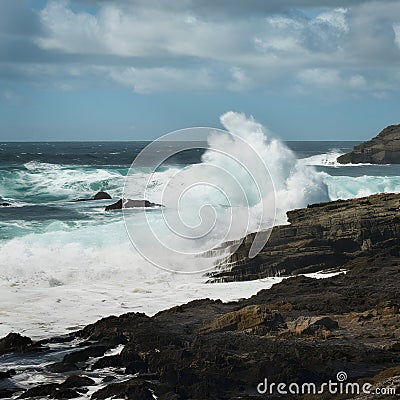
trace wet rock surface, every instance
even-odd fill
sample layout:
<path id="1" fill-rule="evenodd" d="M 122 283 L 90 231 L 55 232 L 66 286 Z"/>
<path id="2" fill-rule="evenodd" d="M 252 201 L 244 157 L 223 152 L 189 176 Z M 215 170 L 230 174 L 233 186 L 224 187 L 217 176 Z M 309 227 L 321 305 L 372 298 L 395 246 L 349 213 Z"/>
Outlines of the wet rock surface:
<path id="1" fill-rule="evenodd" d="M 21 352 L 26 351 L 33 345 L 33 341 L 29 337 L 23 336 L 17 333 L 10 333 L 5 337 L 0 340 L 0 355 L 1 355 L 13 352 Z"/>
<path id="2" fill-rule="evenodd" d="M 121 199 L 116 202 L 110 205 L 106 206 L 105 211 L 116 210 L 126 209 L 133 208 L 139 208 L 158 207 L 162 207 L 162 205 L 150 202 L 151 201 L 145 200 L 139 200 L 125 199 Z"/>
<path id="3" fill-rule="evenodd" d="M 360 207 L 369 207 L 368 218 L 372 251 L 356 250 L 340 241 L 348 254 L 340 265 L 348 272 L 324 279 L 315 279 L 301 275 L 289 278 L 267 290 L 262 290 L 251 298 L 229 303 L 207 299 L 198 300 L 163 311 L 151 317 L 137 312 L 104 318 L 68 336 L 71 341 L 60 338 L 51 341 L 53 347 L 59 340 L 63 350 L 47 369 L 53 368 L 52 382 L 43 381 L 39 384 L 19 388 L 20 398 L 78 398 L 107 399 L 113 398 L 140 399 L 197 399 L 201 400 L 264 399 L 265 395 L 257 393 L 257 385 L 266 378 L 271 382 L 301 383 L 312 382 L 319 384 L 335 379 L 339 370 L 347 373 L 347 382 L 369 382 L 377 387 L 391 386 L 400 388 L 400 258 L 398 241 L 393 235 L 397 228 L 398 212 L 388 210 L 398 206 L 398 196 L 369 197 L 369 204 L 361 203 Z M 326 228 L 327 222 L 319 212 L 319 207 L 327 211 L 330 206 L 344 217 L 339 234 L 339 220 L 334 211 L 330 214 L 337 229 L 318 234 L 324 237 L 346 237 L 359 246 L 361 242 L 357 235 L 364 223 L 356 214 L 350 219 L 348 212 L 357 213 L 348 202 L 327 204 L 296 211 L 289 215 L 290 220 L 310 224 L 310 210 L 315 210 L 315 216 L 321 216 L 321 226 Z M 287 226 L 294 230 L 296 238 L 302 231 L 304 243 L 308 243 L 309 230 Z M 314 398 L 335 399 L 339 396 L 327 393 L 322 397 L 295 397 L 306 399 Z M 375 398 L 390 399 L 396 396 L 363 397 L 352 395 L 345 398 Z M 383 209 L 373 205 L 385 198 Z M 79 368 L 72 372 L 61 372 L 63 368 Z M 22 370 L 22 365 L 10 379 L 15 379 Z M 267 398 L 292 398 L 274 395 Z M 289 244 L 293 236 L 287 235 Z M 379 222 L 373 223 L 375 217 Z"/>
<path id="4" fill-rule="evenodd" d="M 363 198 L 337 201 L 312 205 L 306 208 L 287 212 L 289 224 L 274 227 L 267 243 L 258 255 L 252 259 L 248 258 L 249 251 L 255 238 L 255 234 L 248 235 L 235 253 L 220 265 L 218 269 L 209 274 L 211 282 L 220 281 L 238 281 L 264 278 L 278 274 L 283 276 L 321 271 L 331 268 L 341 269 L 350 261 L 379 252 L 385 248 L 394 248 L 395 252 L 400 246 L 400 194 L 379 194 Z"/>
<path id="5" fill-rule="evenodd" d="M 400 125 L 393 125 L 387 127 L 379 133 L 376 137 L 371 140 L 354 147 L 353 151 L 338 157 L 337 161 L 342 164 L 348 164 L 350 163 L 355 164 L 360 163 L 383 164 L 400 164 Z"/>
<path id="6" fill-rule="evenodd" d="M 93 197 L 89 198 L 84 198 L 73 200 L 75 202 L 89 201 L 98 200 L 105 200 L 112 199 L 111 194 L 110 196 L 107 192 L 101 191 L 99 192 L 97 192 Z"/>

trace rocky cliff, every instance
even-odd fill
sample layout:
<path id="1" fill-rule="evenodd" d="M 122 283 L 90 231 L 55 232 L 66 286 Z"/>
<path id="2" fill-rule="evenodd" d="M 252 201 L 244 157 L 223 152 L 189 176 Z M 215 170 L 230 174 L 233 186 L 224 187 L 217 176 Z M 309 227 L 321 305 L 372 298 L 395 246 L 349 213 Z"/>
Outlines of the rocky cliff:
<path id="1" fill-rule="evenodd" d="M 353 151 L 338 157 L 337 161 L 342 164 L 347 164 L 351 163 L 355 164 L 360 163 L 383 164 L 400 164 L 400 125 L 392 125 L 381 131 L 376 137 L 371 140 L 354 147 Z"/>
<path id="2" fill-rule="evenodd" d="M 400 194 L 379 194 L 363 198 L 317 204 L 309 206 L 304 209 L 295 210 L 287 213 L 289 224 L 274 227 L 268 242 L 260 253 L 253 259 L 248 259 L 248 253 L 256 234 L 249 234 L 235 253 L 215 271 L 209 274 L 211 281 L 237 281 L 257 279 L 278 275 L 288 275 L 320 271 L 331 268 L 340 268 L 348 261 L 364 255 L 373 254 L 386 247 L 394 245 L 400 246 Z"/>

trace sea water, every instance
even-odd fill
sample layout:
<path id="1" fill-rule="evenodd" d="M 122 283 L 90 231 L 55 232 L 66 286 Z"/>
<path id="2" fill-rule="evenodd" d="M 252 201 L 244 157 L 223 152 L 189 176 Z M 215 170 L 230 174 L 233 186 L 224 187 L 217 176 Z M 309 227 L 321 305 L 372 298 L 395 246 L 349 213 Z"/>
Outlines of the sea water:
<path id="1" fill-rule="evenodd" d="M 146 169 L 129 170 L 132 161 L 147 146 L 148 142 L 57 142 L 19 143 L 0 143 L 0 203 L 10 203 L 10 206 L 0 206 L 0 337 L 14 330 L 36 338 L 63 333 L 90 323 L 101 317 L 131 311 L 139 311 L 153 314 L 165 308 L 202 297 L 219 298 L 226 301 L 249 296 L 280 281 L 280 277 L 248 282 L 205 284 L 206 279 L 202 273 L 187 274 L 167 271 L 156 267 L 139 253 L 129 238 L 122 212 L 105 212 L 105 206 L 122 197 L 126 176 L 132 172 L 138 182 L 148 179 Z M 255 147 L 267 165 L 274 183 L 277 212 L 274 223 L 285 223 L 285 211 L 316 202 L 365 196 L 375 193 L 400 191 L 400 165 L 340 165 L 335 161 L 338 156 L 351 150 L 358 142 L 282 142 L 253 120 L 234 113 L 228 113 L 220 119 L 224 127 Z M 234 175 L 238 175 L 232 167 L 206 149 L 209 144 L 225 146 L 224 137 L 214 137 L 201 148 L 194 148 L 171 157 L 154 176 L 148 200 L 158 202 L 165 182 L 179 171 L 185 169 L 189 177 L 194 167 L 211 162 L 222 165 Z M 114 200 L 76 202 L 71 200 L 90 197 L 99 191 L 107 191 Z M 196 192 L 196 202 L 212 202 L 213 192 Z M 250 205 L 252 216 L 257 217 L 262 196 Z M 153 209 L 151 217 L 156 227 L 162 216 L 161 209 Z M 246 226 L 246 233 L 265 227 L 259 223 Z M 210 258 L 201 261 L 211 269 L 217 260 Z M 234 229 L 229 240 L 241 235 L 244 231 Z M 245 182 L 240 182 L 245 192 L 250 192 Z M 169 254 L 166 263 L 175 263 L 173 257 Z M 229 209 L 218 200 L 221 210 Z M 141 235 L 139 222 L 135 235 Z M 233 153 L 235 144 L 230 142 L 229 147 Z M 172 149 L 177 145 L 172 142 L 167 144 Z M 271 218 L 267 218 L 265 224 L 271 223 Z M 195 264 L 196 260 L 191 259 L 187 261 Z"/>

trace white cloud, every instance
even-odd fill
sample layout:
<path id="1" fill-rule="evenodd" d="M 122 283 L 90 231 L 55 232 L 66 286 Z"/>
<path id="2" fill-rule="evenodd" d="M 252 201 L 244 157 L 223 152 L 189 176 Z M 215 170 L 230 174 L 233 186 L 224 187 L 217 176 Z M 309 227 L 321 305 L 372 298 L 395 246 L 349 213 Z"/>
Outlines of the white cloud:
<path id="1" fill-rule="evenodd" d="M 222 13 L 221 2 L 187 0 L 166 2 L 158 0 L 98 1 L 93 11 L 77 6 L 84 1 L 50 0 L 39 13 L 41 27 L 34 39 L 40 51 L 38 58 L 44 54 L 52 61 L 43 61 L 43 69 L 58 68 L 57 84 L 61 87 L 62 74 L 65 73 L 65 87 L 75 87 L 73 83 L 90 79 L 91 73 L 130 87 L 139 92 L 225 89 L 238 91 L 266 87 L 281 91 L 284 84 L 286 90 L 304 92 L 306 87 L 366 92 L 391 91 L 390 87 L 381 89 L 385 82 L 397 89 L 399 80 L 393 81 L 393 72 L 400 61 L 400 3 L 388 0 L 367 2 L 360 0 L 346 1 L 332 1 L 322 0 L 302 3 L 297 0 L 262 2 L 256 0 L 233 6 L 226 13 Z M 318 14 L 302 11 L 272 12 L 301 4 L 308 6 L 326 6 Z M 93 4 L 93 0 L 85 0 L 85 4 Z"/>
<path id="2" fill-rule="evenodd" d="M 135 91 L 139 93 L 147 93 L 155 91 L 171 91 L 194 90 L 208 88 L 212 88 L 213 82 L 212 78 L 206 69 L 189 70 L 185 70 L 173 68 L 136 68 L 131 67 L 127 68 L 112 68 L 110 71 L 110 77 L 116 81 L 126 86 L 130 87 Z"/>
<path id="3" fill-rule="evenodd" d="M 249 77 L 243 69 L 238 67 L 232 67 L 231 70 L 232 81 L 228 84 L 228 89 L 232 90 L 233 91 L 239 91 L 251 89 L 254 85 L 254 83 Z"/>
<path id="4" fill-rule="evenodd" d="M 398 47 L 400 50 L 400 23 L 394 23 L 393 25 L 393 29 L 395 36 L 395 43 Z"/>
<path id="5" fill-rule="evenodd" d="M 317 16 L 314 23 L 320 23 L 329 25 L 338 30 L 346 33 L 350 30 L 346 19 L 346 15 L 349 9 L 343 8 L 338 8 L 332 11 L 324 12 Z"/>
<path id="6" fill-rule="evenodd" d="M 299 72 L 299 80 L 303 83 L 309 85 L 315 85 L 321 87 L 331 87 L 337 85 L 340 81 L 340 79 L 338 71 L 330 69 L 307 69 Z"/>

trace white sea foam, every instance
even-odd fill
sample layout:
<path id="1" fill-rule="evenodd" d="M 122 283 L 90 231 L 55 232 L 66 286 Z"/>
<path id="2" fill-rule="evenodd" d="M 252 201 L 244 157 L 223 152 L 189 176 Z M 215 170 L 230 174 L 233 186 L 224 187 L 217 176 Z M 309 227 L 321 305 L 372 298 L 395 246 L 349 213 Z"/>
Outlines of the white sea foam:
<path id="1" fill-rule="evenodd" d="M 106 190 L 112 195 L 116 197 L 121 195 L 124 182 L 124 175 L 116 169 L 97 168 L 80 166 L 66 166 L 37 162 L 29 162 L 24 165 L 25 169 L 18 169 L 2 172 L 2 178 L 0 182 L 0 193 L 4 197 L 21 201 L 36 202 L 41 202 L 59 200 L 69 200 L 81 197 L 90 197 L 97 191 Z"/>
<path id="2" fill-rule="evenodd" d="M 396 193 L 400 192 L 400 176 L 370 176 L 366 175 L 358 177 L 340 176 L 332 176 L 325 174 L 324 180 L 328 187 L 329 195 L 331 200 L 343 199 L 358 198 L 384 192 L 391 193 Z"/>

